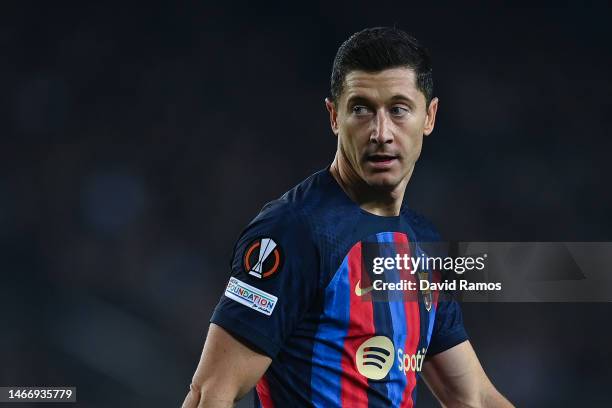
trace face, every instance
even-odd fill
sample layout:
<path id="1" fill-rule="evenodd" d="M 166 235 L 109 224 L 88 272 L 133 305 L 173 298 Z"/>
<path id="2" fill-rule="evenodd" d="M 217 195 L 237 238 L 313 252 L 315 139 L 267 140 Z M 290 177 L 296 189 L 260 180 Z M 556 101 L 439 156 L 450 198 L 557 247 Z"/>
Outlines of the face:
<path id="1" fill-rule="evenodd" d="M 412 173 L 415 164 L 421 152 L 423 135 L 429 135 L 433 130 L 438 102 L 435 97 L 427 108 L 424 94 L 417 89 L 415 73 L 411 68 L 393 68 L 374 73 L 359 71 L 352 71 L 346 75 L 342 94 L 335 105 L 326 99 L 326 105 L 329 112 L 332 129 L 338 138 L 337 160 L 349 177 L 357 182 L 361 181 L 374 188 L 389 190 L 405 187 Z"/>

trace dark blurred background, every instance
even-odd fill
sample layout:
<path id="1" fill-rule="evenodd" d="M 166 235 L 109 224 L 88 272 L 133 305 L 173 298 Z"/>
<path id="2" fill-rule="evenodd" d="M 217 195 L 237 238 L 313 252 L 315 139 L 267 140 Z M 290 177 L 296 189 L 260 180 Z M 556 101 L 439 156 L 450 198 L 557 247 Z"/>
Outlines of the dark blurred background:
<path id="1" fill-rule="evenodd" d="M 410 206 L 432 219 L 448 239 L 491 241 L 612 241 L 610 70 L 611 12 L 607 3 L 552 3 L 548 6 L 511 8 L 483 5 L 461 8 L 448 1 L 432 6 L 407 2 L 341 3 L 290 5 L 189 2 L 60 5 L 50 2 L 4 4 L 0 19 L 1 68 L 0 241 L 2 254 L 0 290 L 0 385 L 77 385 L 80 407 L 167 407 L 181 404 L 198 360 L 211 313 L 228 279 L 228 260 L 237 235 L 262 206 L 332 160 L 335 147 L 323 101 L 328 92 L 332 60 L 339 45 L 352 33 L 368 26 L 395 25 L 413 34 L 431 49 L 440 108 L 435 133 L 428 139 L 407 193 Z M 610 406 L 611 304 L 471 303 L 464 305 L 465 323 L 482 363 L 497 387 L 519 406 Z M 418 406 L 436 406 L 423 386 Z"/>

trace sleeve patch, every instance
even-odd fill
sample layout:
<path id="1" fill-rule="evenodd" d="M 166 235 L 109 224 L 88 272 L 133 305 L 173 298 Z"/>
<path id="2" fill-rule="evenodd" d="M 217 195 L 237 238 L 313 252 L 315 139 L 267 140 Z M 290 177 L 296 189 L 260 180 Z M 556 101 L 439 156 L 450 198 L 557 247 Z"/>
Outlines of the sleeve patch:
<path id="1" fill-rule="evenodd" d="M 271 238 L 258 238 L 250 243 L 246 248 L 243 261 L 245 272 L 258 279 L 268 279 L 278 272 L 282 265 L 283 258 L 280 246 Z"/>
<path id="2" fill-rule="evenodd" d="M 277 297 L 241 281 L 235 277 L 231 277 L 225 291 L 225 296 L 256 311 L 269 316 L 271 315 L 278 300 Z"/>

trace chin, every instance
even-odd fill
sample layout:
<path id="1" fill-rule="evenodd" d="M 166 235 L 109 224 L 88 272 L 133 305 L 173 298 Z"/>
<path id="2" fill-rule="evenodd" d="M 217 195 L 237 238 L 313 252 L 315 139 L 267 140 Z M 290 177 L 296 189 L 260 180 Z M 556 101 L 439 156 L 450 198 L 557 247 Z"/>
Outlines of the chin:
<path id="1" fill-rule="evenodd" d="M 377 174 L 372 174 L 365 178 L 364 179 L 369 186 L 379 190 L 388 191 L 394 190 L 401 182 L 401 178 L 391 174 L 385 173 L 381 173 Z"/>

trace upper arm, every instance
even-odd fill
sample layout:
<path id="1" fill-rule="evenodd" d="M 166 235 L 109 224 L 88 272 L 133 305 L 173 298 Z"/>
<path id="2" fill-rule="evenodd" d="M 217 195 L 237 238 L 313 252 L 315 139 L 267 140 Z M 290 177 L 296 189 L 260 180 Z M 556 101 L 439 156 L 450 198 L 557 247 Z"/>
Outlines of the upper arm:
<path id="1" fill-rule="evenodd" d="M 497 391 L 485 373 L 469 341 L 465 341 L 451 348 L 427 358 L 423 366 L 422 374 L 426 383 L 433 393 L 443 406 L 454 407 L 513 407 L 510 403 Z"/>
<path id="2" fill-rule="evenodd" d="M 239 399 L 253 387 L 265 372 L 271 363 L 270 357 L 253 350 L 243 344 L 222 328 L 212 323 L 210 327 L 198 366 L 192 380 L 191 389 L 182 407 L 189 408 L 196 408 L 201 398 L 212 406 L 233 406 L 234 400 Z"/>
<path id="3" fill-rule="evenodd" d="M 243 232 L 236 245 L 232 256 L 230 280 L 211 318 L 211 327 L 194 380 L 196 388 L 204 384 L 209 396 L 213 393 L 220 398 L 225 398 L 226 406 L 232 406 L 233 398 L 247 392 L 264 374 L 286 340 L 290 336 L 315 297 L 318 289 L 318 255 L 305 224 L 298 215 L 283 207 L 276 207 L 259 215 Z M 197 405 L 184 405 L 191 408 Z M 229 394 L 231 401 L 226 400 Z"/>
<path id="4" fill-rule="evenodd" d="M 231 263 L 231 276 L 230 281 L 213 314 L 211 322 L 223 328 L 241 341 L 268 356 L 274 358 L 291 335 L 316 297 L 319 287 L 319 257 L 308 229 L 300 216 L 285 207 L 260 214 L 247 228 L 242 234 L 235 247 Z"/>

